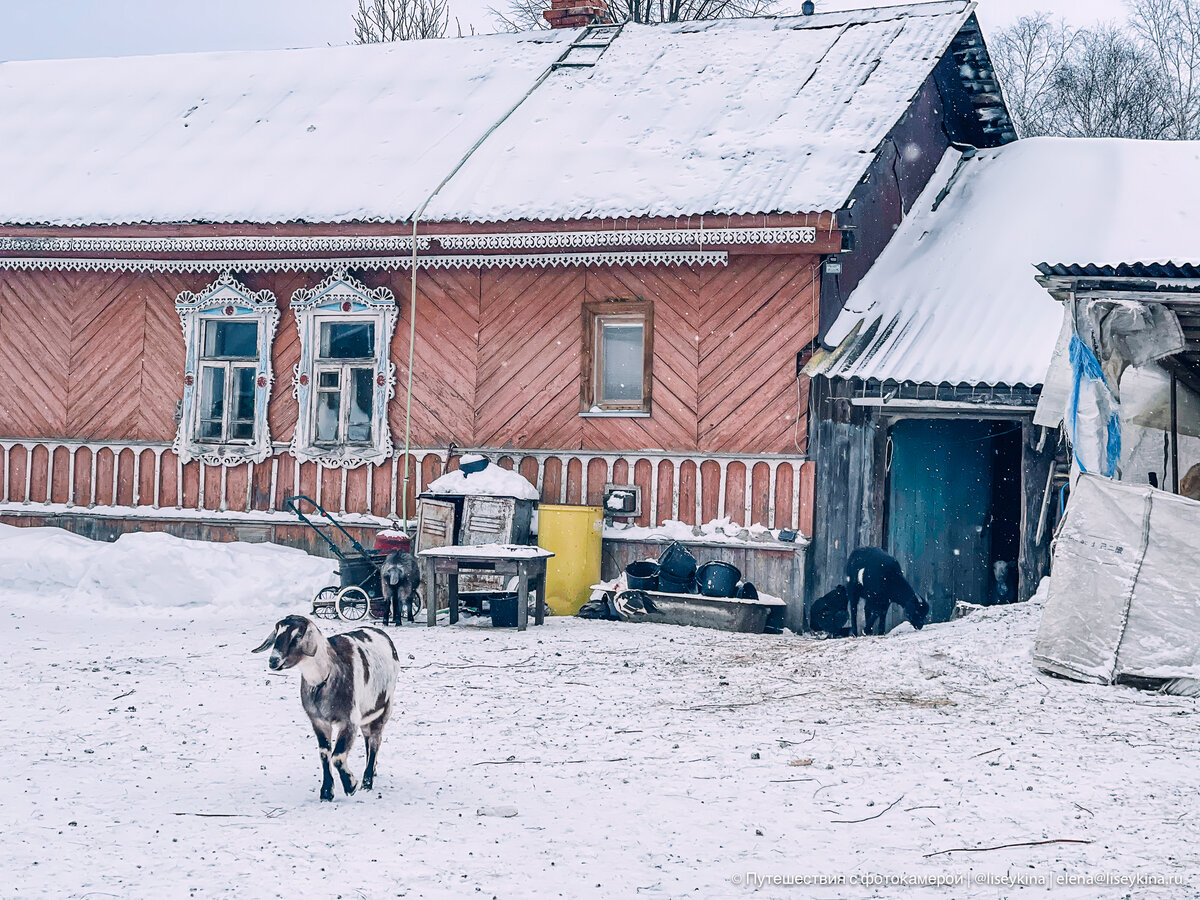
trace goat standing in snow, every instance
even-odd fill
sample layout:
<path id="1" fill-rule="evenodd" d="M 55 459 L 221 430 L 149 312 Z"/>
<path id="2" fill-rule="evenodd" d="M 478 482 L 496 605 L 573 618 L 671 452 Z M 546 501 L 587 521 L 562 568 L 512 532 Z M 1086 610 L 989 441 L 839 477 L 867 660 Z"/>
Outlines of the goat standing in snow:
<path id="1" fill-rule="evenodd" d="M 890 604 L 895 603 L 902 607 L 910 623 L 917 629 L 923 628 L 928 618 L 929 606 L 925 600 L 917 596 L 904 576 L 898 561 L 879 548 L 863 547 L 852 552 L 846 564 L 846 584 L 850 624 L 854 635 L 885 633 L 886 620 Z"/>
<path id="2" fill-rule="evenodd" d="M 832 637 L 848 637 L 851 631 L 848 615 L 848 595 L 846 585 L 842 583 L 815 601 L 809 612 L 809 627 L 811 631 L 824 633 Z"/>
<path id="3" fill-rule="evenodd" d="M 372 788 L 382 731 L 390 715 L 394 690 L 400 668 L 397 651 L 385 632 L 371 626 L 326 639 L 311 619 L 291 614 L 277 623 L 271 635 L 251 652 L 258 653 L 270 648 L 269 668 L 277 673 L 297 667 L 301 674 L 301 698 L 304 711 L 308 714 L 319 745 L 322 768 L 321 801 L 333 800 L 333 768 L 338 772 L 344 792 L 349 796 L 358 788 L 355 778 L 346 768 L 346 758 L 354 742 L 356 732 L 361 730 L 366 746 L 367 760 L 361 786 L 368 791 Z"/>
<path id="4" fill-rule="evenodd" d="M 399 625 L 401 621 L 401 607 L 406 606 L 408 622 L 414 620 L 416 594 L 421 582 L 418 564 L 414 555 L 401 549 L 390 552 L 380 567 L 383 600 L 392 620 L 392 624 Z"/>

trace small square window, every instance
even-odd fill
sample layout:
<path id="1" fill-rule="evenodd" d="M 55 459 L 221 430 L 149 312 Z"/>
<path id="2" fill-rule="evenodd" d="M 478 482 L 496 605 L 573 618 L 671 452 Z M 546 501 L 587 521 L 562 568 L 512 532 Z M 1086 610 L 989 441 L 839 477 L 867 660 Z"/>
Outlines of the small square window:
<path id="1" fill-rule="evenodd" d="M 650 412 L 650 362 L 652 358 L 652 306 L 646 301 L 607 301 L 584 304 L 584 336 L 581 411 L 593 413 L 611 412 L 646 413 Z"/>

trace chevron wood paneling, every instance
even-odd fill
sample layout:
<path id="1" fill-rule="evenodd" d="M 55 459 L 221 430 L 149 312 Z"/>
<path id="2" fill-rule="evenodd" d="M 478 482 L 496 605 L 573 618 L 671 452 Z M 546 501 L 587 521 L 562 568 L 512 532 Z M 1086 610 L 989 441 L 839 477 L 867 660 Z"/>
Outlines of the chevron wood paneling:
<path id="1" fill-rule="evenodd" d="M 420 274 L 414 373 L 413 442 L 418 448 L 447 445 L 627 452 L 655 448 L 684 455 L 798 453 L 805 447 L 806 387 L 795 378 L 795 356 L 815 334 L 817 257 L 742 253 L 723 268 L 637 267 L 425 271 Z M 184 345 L 173 301 L 182 290 L 202 290 L 212 275 L 4 272 L 0 274 L 0 434 L 7 437 L 169 442 L 175 435 L 174 412 L 182 391 Z M 602 460 L 546 464 L 542 493 L 548 501 L 598 502 L 605 479 L 642 484 L 647 508 L 654 497 L 658 521 L 674 515 L 688 522 L 715 518 L 721 508 L 737 522 L 752 521 L 791 521 L 798 489 L 800 517 L 811 519 L 811 473 L 781 465 L 772 487 L 768 467 L 730 462 L 723 498 L 720 466 L 714 462 L 653 466 L 644 459 L 609 470 Z M 222 494 L 221 470 L 193 463 L 179 469 L 172 453 L 162 454 L 160 481 L 153 481 L 153 452 L 114 459 L 108 450 L 97 454 L 94 486 L 90 453 L 80 450 L 74 464 L 74 491 L 67 497 L 71 463 L 64 449 L 53 457 L 14 453 L 3 476 L 13 496 L 25 494 L 27 480 L 37 500 L 138 503 L 217 508 Z M 586 418 L 578 415 L 583 302 L 636 297 L 654 303 L 653 410 L 648 418 Z M 276 273 L 247 276 L 247 287 L 273 291 L 282 312 L 272 351 L 275 376 L 268 416 L 275 442 L 291 440 L 297 415 L 291 380 L 301 352 L 289 301 L 296 290 L 316 284 L 325 273 Z M 269 509 L 293 491 L 295 464 L 285 455 L 263 465 L 226 470 L 223 491 L 229 508 Z M 390 423 L 397 446 L 403 439 L 409 327 L 408 275 L 393 273 L 356 273 L 372 286 L 389 286 L 400 308 L 391 350 L 398 393 L 390 408 Z M 345 508 L 390 510 L 396 462 L 345 475 Z M 342 508 L 343 474 L 300 467 L 300 490 Z M 509 463 L 537 472 L 537 463 L 516 453 Z M 271 494 L 273 466 L 279 485 Z"/>
<path id="2" fill-rule="evenodd" d="M 705 322 L 698 335 L 699 359 L 698 450 L 713 452 L 763 453 L 768 452 L 800 452 L 804 446 L 803 420 L 806 412 L 805 395 L 797 396 L 796 355 L 817 333 L 817 258 L 759 255 L 732 256 L 728 268 L 709 271 L 701 292 Z"/>
<path id="3" fill-rule="evenodd" d="M 478 271 L 436 270 L 421 273 L 418 283 L 416 340 L 413 373 L 412 440 L 414 446 L 469 445 L 473 442 L 479 343 L 480 276 Z M 408 359 L 409 351 L 411 281 L 403 272 L 381 281 L 392 290 L 400 307 L 391 353 L 397 376 L 397 392 L 389 413 L 393 434 L 398 445 L 403 443 Z"/>
<path id="4" fill-rule="evenodd" d="M 68 384 L 73 326 L 73 304 L 77 296 L 72 284 L 76 277 L 62 273 L 8 271 L 0 273 L 0 432 L 16 437 L 65 437 L 68 433 Z"/>
<path id="5" fill-rule="evenodd" d="M 476 384 L 475 443 L 481 445 L 543 447 L 579 447 L 583 430 L 578 414 L 581 304 L 587 299 L 583 269 L 483 271 L 479 328 L 479 364 Z"/>
<path id="6" fill-rule="evenodd" d="M 586 284 L 587 299 L 596 300 L 642 298 L 654 304 L 654 357 L 652 367 L 652 413 L 650 418 L 607 419 L 585 419 L 583 446 L 592 450 L 615 446 L 635 448 L 654 447 L 692 450 L 696 445 L 698 358 L 697 330 L 700 314 L 700 276 L 695 270 L 678 267 L 638 267 L 588 270 Z"/>

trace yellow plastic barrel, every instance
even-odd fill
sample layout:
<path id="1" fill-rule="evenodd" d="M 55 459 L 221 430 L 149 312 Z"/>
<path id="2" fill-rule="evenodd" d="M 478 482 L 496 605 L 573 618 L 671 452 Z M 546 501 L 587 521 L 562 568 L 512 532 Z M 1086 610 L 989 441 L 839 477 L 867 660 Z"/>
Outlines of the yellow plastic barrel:
<path id="1" fill-rule="evenodd" d="M 574 615 L 589 598 L 591 585 L 600 581 L 603 525 L 603 509 L 598 506 L 556 505 L 540 504 L 538 510 L 538 545 L 556 554 L 548 561 L 546 580 L 547 606 L 554 615 Z"/>

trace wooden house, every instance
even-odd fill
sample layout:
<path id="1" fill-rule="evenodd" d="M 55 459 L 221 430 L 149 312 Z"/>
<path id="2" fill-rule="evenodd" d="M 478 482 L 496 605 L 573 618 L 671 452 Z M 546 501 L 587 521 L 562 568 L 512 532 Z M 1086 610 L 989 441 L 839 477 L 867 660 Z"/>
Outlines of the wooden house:
<path id="1" fill-rule="evenodd" d="M 992 149 L 950 149 L 894 238 L 823 336 L 824 346 L 811 362 L 810 455 L 814 463 L 818 516 L 811 548 L 814 595 L 835 585 L 849 548 L 863 544 L 883 546 L 898 557 L 917 590 L 930 599 L 935 618 L 947 618 L 957 600 L 991 601 L 997 563 L 1007 563 L 1018 599 L 1031 596 L 1049 565 L 1050 541 L 1070 458 L 1057 430 L 1066 401 L 1065 388 L 1043 397 L 1045 377 L 1061 337 L 1063 310 L 1036 281 L 1044 261 L 1188 260 L 1194 257 L 1189 219 L 1200 199 L 1196 143 L 1033 138 Z M 1135 465 L 1163 476 L 1161 431 L 1144 442 L 1131 428 L 1122 460 L 1128 468 L 1148 455 L 1159 462 Z"/>
<path id="2" fill-rule="evenodd" d="M 416 494 L 446 466 L 451 448 L 479 450 L 527 475 L 548 502 L 600 502 L 606 483 L 637 486 L 641 525 L 721 519 L 813 533 L 814 469 L 808 458 L 808 383 L 799 373 L 822 330 L 883 248 L 952 142 L 987 147 L 1013 139 L 970 2 L 954 1 L 783 18 L 573 29 L 374 46 L 0 64 L 0 519 L 25 524 L 52 523 L 106 538 L 132 528 L 163 528 L 198 537 L 303 541 L 280 508 L 286 496 L 305 492 L 353 524 L 412 516 Z"/>

